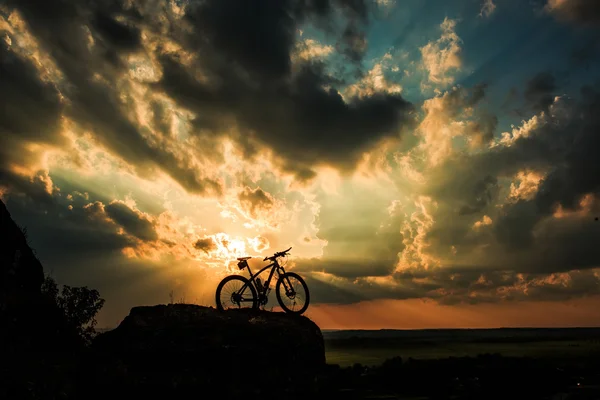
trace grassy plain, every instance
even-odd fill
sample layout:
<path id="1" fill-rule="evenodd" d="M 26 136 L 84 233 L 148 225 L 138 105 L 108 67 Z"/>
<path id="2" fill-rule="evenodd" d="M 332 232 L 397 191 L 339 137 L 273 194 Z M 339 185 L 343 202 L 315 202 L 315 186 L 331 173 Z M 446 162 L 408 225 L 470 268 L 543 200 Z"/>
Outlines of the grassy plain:
<path id="1" fill-rule="evenodd" d="M 488 353 L 514 357 L 557 358 L 574 358 L 593 355 L 600 355 L 600 329 L 569 329 L 537 330 L 500 329 L 498 330 L 463 330 L 411 331 L 336 331 L 324 332 L 327 363 L 348 366 L 358 363 L 368 366 L 380 365 L 386 359 L 399 356 L 405 359 L 436 359 L 454 357 L 475 356 Z"/>

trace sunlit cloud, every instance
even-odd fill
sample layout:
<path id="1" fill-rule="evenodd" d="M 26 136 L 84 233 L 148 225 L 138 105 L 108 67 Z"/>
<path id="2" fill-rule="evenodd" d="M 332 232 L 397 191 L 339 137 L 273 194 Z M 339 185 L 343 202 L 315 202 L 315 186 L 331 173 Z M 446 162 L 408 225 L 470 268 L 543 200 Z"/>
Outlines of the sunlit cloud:
<path id="1" fill-rule="evenodd" d="M 296 52 L 294 56 L 306 61 L 314 59 L 321 59 L 326 57 L 333 53 L 334 47 L 330 45 L 325 45 L 320 43 L 314 39 L 307 38 L 302 40 L 297 43 L 297 48 Z"/>
<path id="2" fill-rule="evenodd" d="M 544 178 L 544 174 L 534 171 L 521 171 L 514 177 L 514 181 L 510 185 L 510 192 L 508 196 L 511 201 L 526 200 L 532 200 L 537 192 L 542 179 Z"/>
<path id="3" fill-rule="evenodd" d="M 430 254 L 428 250 L 427 234 L 435 222 L 431 213 L 432 209 L 436 207 L 436 203 L 433 199 L 426 197 L 421 197 L 416 199 L 414 204 L 416 209 L 411 213 L 409 219 L 405 221 L 401 229 L 404 237 L 405 248 L 401 255 L 396 271 L 431 269 L 440 265 L 440 261 Z"/>
<path id="4" fill-rule="evenodd" d="M 577 208 L 573 210 L 565 210 L 563 206 L 559 204 L 552 215 L 555 218 L 576 218 L 587 217 L 589 218 L 593 216 L 592 212 L 598 209 L 600 204 L 597 198 L 594 194 L 588 193 L 582 197 L 578 203 Z"/>
<path id="5" fill-rule="evenodd" d="M 439 39 L 430 42 L 420 48 L 423 67 L 427 71 L 428 82 L 424 83 L 425 87 L 431 84 L 444 87 L 453 83 L 455 79 L 454 74 L 462 68 L 461 51 L 461 40 L 455 31 L 457 21 L 446 17 L 440 25 L 442 33 Z"/>
<path id="6" fill-rule="evenodd" d="M 391 62 L 392 58 L 390 53 L 386 53 L 364 76 L 360 81 L 348 87 L 345 95 L 350 97 L 357 96 L 371 96 L 377 93 L 383 93 L 398 94 L 402 92 L 402 86 L 396 82 L 388 80 L 385 76 L 385 71 L 392 69 Z"/>
<path id="7" fill-rule="evenodd" d="M 489 217 L 490 216 L 484 215 L 482 219 L 474 223 L 473 228 L 477 230 L 483 227 L 491 225 L 493 222 L 493 220 Z"/>
<path id="8" fill-rule="evenodd" d="M 482 142 L 488 141 L 492 138 L 494 126 L 486 131 L 480 127 L 481 119 L 473 121 L 474 108 L 484 96 L 483 88 L 477 88 L 471 93 L 459 87 L 453 88 L 425 101 L 422 108 L 425 114 L 417 129 L 423 137 L 423 141 L 418 145 L 427 155 L 428 164 L 436 166 L 451 155 L 456 150 L 456 143 L 455 139 L 465 137 L 469 140 L 475 137 L 477 141 Z"/>

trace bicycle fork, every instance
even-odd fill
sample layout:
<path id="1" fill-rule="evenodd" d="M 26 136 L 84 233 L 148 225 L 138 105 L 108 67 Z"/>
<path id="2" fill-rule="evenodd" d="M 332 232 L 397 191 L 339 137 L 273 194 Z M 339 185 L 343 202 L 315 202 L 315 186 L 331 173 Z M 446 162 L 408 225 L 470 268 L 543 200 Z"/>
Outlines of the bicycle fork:
<path id="1" fill-rule="evenodd" d="M 295 295 L 296 294 L 294 289 L 288 277 L 284 277 L 286 278 L 282 279 L 282 283 L 285 289 L 285 292 L 288 297 L 293 298 Z"/>

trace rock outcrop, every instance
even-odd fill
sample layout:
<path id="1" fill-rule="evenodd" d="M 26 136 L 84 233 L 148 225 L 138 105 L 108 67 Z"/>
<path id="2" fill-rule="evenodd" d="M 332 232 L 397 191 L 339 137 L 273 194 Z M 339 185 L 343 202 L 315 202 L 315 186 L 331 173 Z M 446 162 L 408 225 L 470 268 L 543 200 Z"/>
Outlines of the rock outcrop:
<path id="1" fill-rule="evenodd" d="M 24 315 L 16 315 L 15 310 L 36 299 L 40 296 L 42 283 L 44 278 L 42 265 L 32 251 L 22 230 L 12 219 L 4 203 L 0 200 L 0 317 L 4 317 L 0 328 L 3 334 L 8 334 L 9 328 L 20 323 Z M 12 319 L 6 318 L 11 314 Z"/>
<path id="2" fill-rule="evenodd" d="M 59 351 L 79 345 L 77 333 L 69 327 L 63 313 L 54 302 L 43 296 L 41 288 L 44 277 L 44 271 L 40 262 L 29 245 L 24 233 L 11 217 L 4 203 L 0 200 L 0 350 L 2 354 L 15 353 L 20 354 L 24 351 L 35 352 L 50 349 Z"/>
<path id="3" fill-rule="evenodd" d="M 242 398 L 277 394 L 281 399 L 292 393 L 309 392 L 314 385 L 316 377 L 325 365 L 324 339 L 318 326 L 306 317 L 262 311 L 244 310 L 231 310 L 220 312 L 213 308 L 182 304 L 134 307 L 130 313 L 116 329 L 98 335 L 92 344 L 92 349 L 103 357 L 102 370 L 96 372 L 108 394 L 116 389 L 139 396 L 186 396 L 192 394 L 208 398 Z"/>
<path id="4" fill-rule="evenodd" d="M 41 288 L 44 278 L 43 267 L 30 247 L 24 233 L 11 217 L 4 203 L 0 200 L 0 398 L 42 398 L 51 394 L 65 393 L 71 379 L 65 365 L 72 362 L 72 356 L 81 349 L 82 343 L 75 330 L 67 324 L 64 314 L 52 300 L 42 294 Z"/>

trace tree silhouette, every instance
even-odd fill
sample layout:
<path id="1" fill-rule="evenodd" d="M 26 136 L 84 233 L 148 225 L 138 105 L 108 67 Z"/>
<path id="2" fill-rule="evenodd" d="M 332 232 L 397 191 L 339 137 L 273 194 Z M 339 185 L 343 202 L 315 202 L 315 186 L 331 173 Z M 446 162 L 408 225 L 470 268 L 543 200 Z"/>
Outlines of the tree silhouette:
<path id="1" fill-rule="evenodd" d="M 52 277 L 46 276 L 42 285 L 42 293 L 56 303 L 59 308 L 63 311 L 69 325 L 71 325 L 88 344 L 95 334 L 95 327 L 97 322 L 95 318 L 96 315 L 104 305 L 105 300 L 101 298 L 99 292 L 94 289 L 90 289 L 86 286 L 82 287 L 72 287 L 64 284 L 60 292 L 57 284 Z"/>

